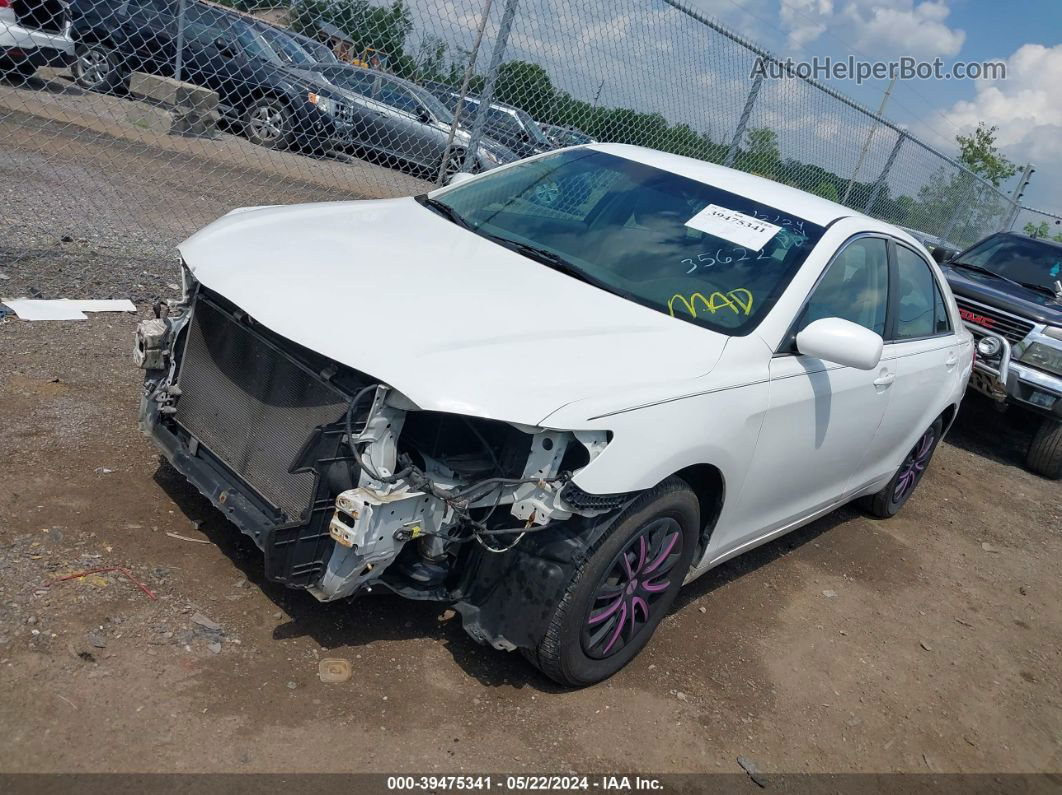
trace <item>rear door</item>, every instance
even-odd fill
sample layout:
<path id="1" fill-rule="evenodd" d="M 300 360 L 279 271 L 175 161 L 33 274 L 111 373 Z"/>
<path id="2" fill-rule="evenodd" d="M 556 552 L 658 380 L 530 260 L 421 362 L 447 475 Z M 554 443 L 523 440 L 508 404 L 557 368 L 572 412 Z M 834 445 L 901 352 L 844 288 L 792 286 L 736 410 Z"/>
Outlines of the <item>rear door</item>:
<path id="1" fill-rule="evenodd" d="M 892 474 L 918 439 L 947 406 L 952 396 L 962 391 L 960 381 L 964 376 L 963 359 L 966 354 L 949 313 L 941 285 L 934 270 L 920 253 L 900 242 L 890 242 L 893 284 L 890 294 L 891 309 L 889 327 L 886 333 L 887 347 L 895 353 L 896 371 L 889 408 L 881 430 L 869 454 L 876 468 L 870 475 L 881 477 Z M 853 490 L 865 484 L 852 482 Z"/>

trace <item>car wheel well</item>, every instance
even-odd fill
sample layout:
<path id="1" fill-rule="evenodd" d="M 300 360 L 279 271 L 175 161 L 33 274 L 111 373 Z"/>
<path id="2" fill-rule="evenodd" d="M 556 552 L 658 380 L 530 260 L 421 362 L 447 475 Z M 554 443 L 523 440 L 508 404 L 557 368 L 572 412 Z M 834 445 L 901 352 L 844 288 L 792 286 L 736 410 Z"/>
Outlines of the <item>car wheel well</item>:
<path id="1" fill-rule="evenodd" d="M 710 464 L 697 464 L 684 468 L 674 474 L 687 483 L 697 497 L 699 503 L 701 528 L 698 555 L 705 549 L 721 513 L 725 497 L 725 482 L 721 470 Z"/>

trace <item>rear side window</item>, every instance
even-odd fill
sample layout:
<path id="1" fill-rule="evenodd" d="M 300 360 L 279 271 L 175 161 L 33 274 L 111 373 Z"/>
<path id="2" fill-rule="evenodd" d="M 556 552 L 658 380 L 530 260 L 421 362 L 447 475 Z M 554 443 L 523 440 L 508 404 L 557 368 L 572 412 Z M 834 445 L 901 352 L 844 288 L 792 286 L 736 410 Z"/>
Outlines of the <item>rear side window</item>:
<path id="1" fill-rule="evenodd" d="M 935 334 L 946 334 L 952 332 L 951 319 L 939 284 L 934 279 L 935 295 Z"/>
<path id="2" fill-rule="evenodd" d="M 888 288 L 888 264 L 886 243 L 882 238 L 868 238 L 855 239 L 839 252 L 818 284 L 809 300 L 797 329 L 801 330 L 814 321 L 825 318 L 838 317 L 860 325 L 880 335 L 884 335 L 885 330 Z"/>
<path id="3" fill-rule="evenodd" d="M 916 339 L 950 331 L 948 325 L 941 331 L 938 327 L 941 320 L 949 324 L 940 290 L 927 262 L 919 255 L 907 247 L 896 244 L 897 286 L 898 295 L 895 336 L 897 340 Z"/>

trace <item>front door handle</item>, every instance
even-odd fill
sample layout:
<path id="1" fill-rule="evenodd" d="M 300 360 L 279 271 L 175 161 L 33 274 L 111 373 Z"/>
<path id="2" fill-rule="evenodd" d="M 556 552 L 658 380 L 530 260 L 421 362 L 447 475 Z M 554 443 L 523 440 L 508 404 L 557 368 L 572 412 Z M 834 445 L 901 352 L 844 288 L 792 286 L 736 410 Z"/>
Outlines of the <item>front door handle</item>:
<path id="1" fill-rule="evenodd" d="M 895 373 L 887 372 L 882 374 L 877 378 L 873 382 L 875 386 L 887 387 L 893 383 L 895 379 Z"/>

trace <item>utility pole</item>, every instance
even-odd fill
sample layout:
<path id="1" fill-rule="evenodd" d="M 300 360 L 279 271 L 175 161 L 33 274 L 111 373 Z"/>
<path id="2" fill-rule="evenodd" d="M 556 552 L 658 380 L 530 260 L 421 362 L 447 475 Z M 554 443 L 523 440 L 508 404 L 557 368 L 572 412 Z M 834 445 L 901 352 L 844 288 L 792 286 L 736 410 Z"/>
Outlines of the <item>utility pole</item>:
<path id="1" fill-rule="evenodd" d="M 877 119 L 875 121 L 869 132 L 852 175 L 848 183 L 843 197 L 841 203 L 846 204 L 853 187 L 855 181 L 862 167 L 878 125 Z M 882 117 L 888 100 L 892 92 L 896 81 L 895 75 L 890 81 L 886 89 L 877 113 L 877 117 Z"/>
<path id="2" fill-rule="evenodd" d="M 1034 164 L 1030 163 L 1025 166 L 1020 179 L 1012 195 L 1012 207 L 1005 224 L 1000 231 L 1011 231 L 1018 217 L 1021 207 L 1021 200 L 1026 189 L 1027 189 L 1031 176 L 1035 171 Z"/>

